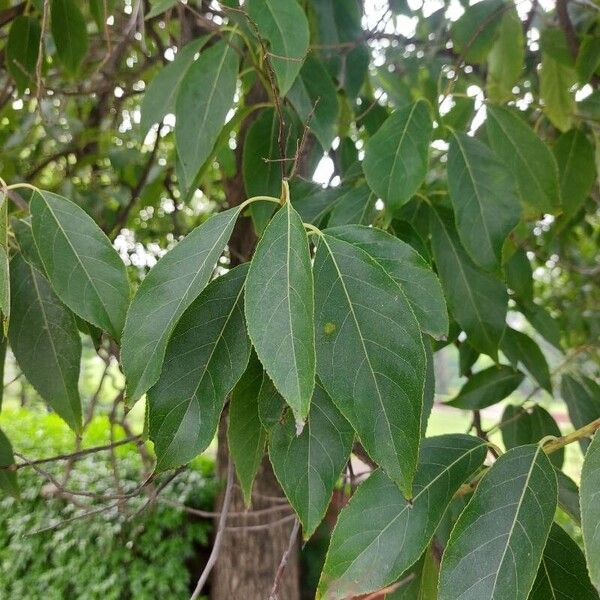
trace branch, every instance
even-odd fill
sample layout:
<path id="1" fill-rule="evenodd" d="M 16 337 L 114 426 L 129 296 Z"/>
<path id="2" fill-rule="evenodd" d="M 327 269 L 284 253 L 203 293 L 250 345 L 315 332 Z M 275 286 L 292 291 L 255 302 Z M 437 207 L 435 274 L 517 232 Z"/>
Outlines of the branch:
<path id="1" fill-rule="evenodd" d="M 213 546 L 209 558 L 205 567 L 189 600 L 198 600 L 201 592 L 207 580 L 209 575 L 217 560 L 220 549 L 225 528 L 226 520 L 231 501 L 233 488 L 234 478 L 233 463 L 230 458 L 228 465 L 227 472 L 227 481 L 225 493 L 221 515 L 219 519 L 218 527 Z"/>
<path id="2" fill-rule="evenodd" d="M 574 28 L 568 13 L 567 0 L 556 0 L 556 9 L 559 23 L 565 35 L 570 51 L 574 58 L 576 58 L 579 50 L 579 44 L 576 32 Z"/>
<path id="3" fill-rule="evenodd" d="M 300 524 L 299 520 L 296 518 L 290 536 L 288 546 L 282 557 L 279 565 L 276 574 L 268 599 L 269 600 L 278 600 L 278 589 L 287 566 L 289 557 L 295 545 L 299 530 Z"/>
<path id="4" fill-rule="evenodd" d="M 544 451 L 549 454 L 558 450 L 569 444 L 592 436 L 596 431 L 600 429 L 600 418 L 593 421 L 569 434 L 560 437 L 550 441 L 544 445 Z"/>

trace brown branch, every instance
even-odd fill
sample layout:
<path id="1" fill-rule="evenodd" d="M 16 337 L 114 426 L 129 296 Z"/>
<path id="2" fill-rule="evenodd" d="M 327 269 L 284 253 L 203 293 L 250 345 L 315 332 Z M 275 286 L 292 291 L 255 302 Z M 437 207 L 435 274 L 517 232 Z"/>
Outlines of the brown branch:
<path id="1" fill-rule="evenodd" d="M 278 589 L 287 566 L 289 557 L 293 549 L 297 539 L 300 525 L 299 519 L 296 519 L 290 535 L 288 546 L 281 558 L 269 596 L 268 600 L 278 600 Z"/>
<path id="2" fill-rule="evenodd" d="M 572 56 L 576 59 L 579 49 L 579 43 L 576 32 L 570 18 L 568 11 L 568 6 L 567 4 L 568 0 L 556 0 L 556 10 L 560 26 L 563 31 Z"/>

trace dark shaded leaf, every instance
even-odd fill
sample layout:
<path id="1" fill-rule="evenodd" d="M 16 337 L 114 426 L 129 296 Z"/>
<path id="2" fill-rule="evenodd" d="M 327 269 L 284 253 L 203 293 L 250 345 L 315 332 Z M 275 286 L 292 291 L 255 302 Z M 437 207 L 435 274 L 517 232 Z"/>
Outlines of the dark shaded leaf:
<path id="1" fill-rule="evenodd" d="M 552 386 L 548 364 L 539 346 L 532 338 L 521 332 L 507 327 L 503 336 L 500 348 L 515 368 L 520 364 L 524 366 L 541 388 L 545 389 L 550 394 L 552 394 Z"/>
<path id="2" fill-rule="evenodd" d="M 56 47 L 57 54 L 66 71 L 71 75 L 77 74 L 79 68 L 87 53 L 88 45 L 87 25 L 77 3 L 73 0 L 51 0 L 50 5 L 51 30 Z"/>
<path id="3" fill-rule="evenodd" d="M 598 501 L 600 490 L 600 435 L 596 433 L 585 454 L 581 475 L 580 499 L 582 528 L 583 537 L 588 569 L 592 583 L 598 588 L 600 584 L 600 505 Z"/>
<path id="4" fill-rule="evenodd" d="M 576 376 L 568 374 L 563 374 L 561 381 L 561 397 L 566 404 L 571 422 L 575 428 L 580 428 L 600 417 L 600 386 L 594 381 L 586 376 L 580 375 Z M 583 438 L 580 442 L 581 449 L 585 452 L 589 444 L 589 440 Z"/>
<path id="5" fill-rule="evenodd" d="M 3 467 L 15 464 L 12 446 L 10 442 L 1 429 L 0 432 L 0 489 L 16 498 L 19 498 L 19 490 L 16 472 L 1 468 Z"/>
<path id="6" fill-rule="evenodd" d="M 5 49 L 6 65 L 15 82 L 19 94 L 23 94 L 28 87 L 33 87 L 41 34 L 41 28 L 37 18 L 30 16 L 19 15 L 13 21 L 9 32 L 8 39 Z"/>

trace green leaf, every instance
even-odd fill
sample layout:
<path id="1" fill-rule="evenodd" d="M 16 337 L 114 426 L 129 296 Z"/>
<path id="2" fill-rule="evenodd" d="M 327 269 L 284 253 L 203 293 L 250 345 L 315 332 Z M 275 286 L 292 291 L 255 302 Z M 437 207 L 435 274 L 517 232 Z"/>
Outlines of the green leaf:
<path id="1" fill-rule="evenodd" d="M 299 436 L 296 433 L 294 419 L 288 410 L 272 428 L 269 433 L 269 455 L 275 475 L 302 524 L 304 538 L 308 540 L 322 520 L 331 499 L 334 488 L 350 455 L 354 438 L 354 432 L 351 426 L 339 412 L 323 388 L 317 383 L 311 402 L 311 408 L 305 428 Z"/>
<path id="2" fill-rule="evenodd" d="M 329 150 L 337 129 L 338 103 L 336 89 L 330 76 L 324 66 L 313 54 L 309 54 L 287 95 L 302 121 L 308 125 L 315 135 L 325 151 Z"/>
<path id="3" fill-rule="evenodd" d="M 582 39 L 576 61 L 576 69 L 580 84 L 586 84 L 591 79 L 600 66 L 600 38 L 594 35 L 585 35 Z"/>
<path id="4" fill-rule="evenodd" d="M 464 13 L 452 26 L 450 32 L 454 50 L 466 63 L 483 63 L 493 46 L 497 31 L 502 21 L 502 17 L 506 10 L 506 6 L 502 0 L 487 0 L 468 7 Z"/>
<path id="5" fill-rule="evenodd" d="M 580 495 L 582 528 L 584 544 L 588 567 L 592 583 L 598 588 L 600 587 L 600 506 L 598 499 L 600 488 L 600 436 L 597 432 L 586 451 L 582 469 Z"/>
<path id="6" fill-rule="evenodd" d="M 575 70 L 570 66 L 563 64 L 548 54 L 543 52 L 540 74 L 540 96 L 544 106 L 544 112 L 554 126 L 564 132 L 571 128 L 575 111 L 575 101 L 569 89 L 576 83 Z"/>
<path id="7" fill-rule="evenodd" d="M 449 191 L 456 218 L 456 226 L 463 246 L 474 262 L 485 270 L 496 271 L 500 268 L 503 244 L 506 238 L 519 221 L 521 210 L 514 186 L 514 175 L 494 155 L 485 144 L 463 133 L 454 133 L 451 140 L 448 155 L 448 181 Z"/>
<path id="8" fill-rule="evenodd" d="M 320 236 L 314 264 L 315 280 L 317 371 L 326 390 L 338 408 L 357 432 L 366 451 L 400 487 L 405 496 L 410 498 L 418 454 L 426 364 L 426 357 L 417 321 L 406 298 L 396 283 L 376 261 L 357 245 L 337 237 L 337 229 L 326 231 Z"/>
<path id="9" fill-rule="evenodd" d="M 511 394 L 519 386 L 523 379 L 523 374 L 506 365 L 495 365 L 476 373 L 467 380 L 456 397 L 446 403 L 454 407 L 469 410 L 481 409 L 499 402 Z"/>
<path id="10" fill-rule="evenodd" d="M 558 164 L 562 204 L 563 210 L 567 217 L 573 217 L 583 205 L 591 190 L 597 176 L 594 148 L 583 131 L 579 129 L 573 129 L 559 137 L 554 147 L 554 154 Z"/>
<path id="11" fill-rule="evenodd" d="M 375 197 L 368 186 L 363 183 L 341 195 L 331 213 L 328 222 L 328 226 L 331 227 L 355 223 L 365 225 L 370 225 L 375 215 Z"/>
<path id="12" fill-rule="evenodd" d="M 471 375 L 471 369 L 474 365 L 481 354 L 476 350 L 466 341 L 463 341 L 459 347 L 459 375 L 462 377 L 467 377 Z"/>
<path id="13" fill-rule="evenodd" d="M 534 444 L 512 449 L 498 459 L 482 479 L 469 503 L 458 519 L 445 549 L 441 565 L 439 588 L 439 600 L 505 600 L 526 600 L 534 582 L 554 516 L 557 503 L 557 484 L 552 465 L 543 450 Z"/>
<path id="14" fill-rule="evenodd" d="M 476 267 L 461 246 L 449 211 L 437 206 L 432 212 L 431 233 L 433 252 L 438 272 L 451 313 L 462 328 L 467 334 L 469 341 L 474 348 L 495 358 L 504 331 L 508 297 L 505 287 L 500 281 Z"/>
<path id="15" fill-rule="evenodd" d="M 243 374 L 248 363 L 251 347 L 246 334 L 243 312 L 243 289 L 248 265 L 242 265 L 211 282 L 182 315 L 169 341 L 160 378 L 148 393 L 148 414 L 150 438 L 154 441 L 157 458 L 156 471 L 162 471 L 185 464 L 208 447 L 216 432 L 226 396 Z"/>
<path id="16" fill-rule="evenodd" d="M 207 37 L 201 37 L 189 43 L 180 50 L 173 61 L 162 68 L 152 80 L 145 91 L 141 105 L 140 130 L 144 137 L 152 125 L 160 122 L 168 113 L 175 113 L 176 99 L 181 83 L 194 60 L 195 56 L 207 41 Z"/>
<path id="17" fill-rule="evenodd" d="M 394 591 L 386 594 L 385 600 L 437 600 L 437 587 L 439 576 L 439 566 L 430 547 L 428 548 L 423 555 L 415 565 L 403 574 L 399 579 L 400 587 Z"/>
<path id="18" fill-rule="evenodd" d="M 147 20 L 157 16 L 163 13 L 173 7 L 177 4 L 178 0 L 150 0 L 151 8 L 149 12 L 145 16 L 145 20 Z"/>
<path id="19" fill-rule="evenodd" d="M 45 274 L 45 270 L 36 245 L 34 240 L 31 222 L 31 218 L 23 219 L 12 218 L 11 222 L 11 226 L 23 258 L 42 273 Z"/>
<path id="20" fill-rule="evenodd" d="M 534 405 L 531 409 L 527 410 L 513 405 L 508 405 L 502 414 L 501 429 L 503 442 L 506 449 L 510 449 L 515 447 L 538 442 L 546 436 L 560 437 L 562 434 L 557 424 L 553 418 L 545 409 L 538 405 Z M 564 459 L 564 449 L 561 449 L 549 455 L 550 460 L 557 469 L 561 469 Z"/>
<path id="21" fill-rule="evenodd" d="M 107 18 L 113 14 L 116 0 L 89 0 L 89 6 L 90 12 L 97 26 L 99 32 L 105 32 Z"/>
<path id="22" fill-rule="evenodd" d="M 275 387 L 267 374 L 263 373 L 262 381 L 258 395 L 258 408 L 260 423 L 269 434 L 273 429 L 283 418 L 284 414 L 288 409 L 287 405 L 284 400 Z"/>
<path id="23" fill-rule="evenodd" d="M 543 338 L 558 349 L 561 350 L 561 331 L 558 322 L 548 313 L 546 309 L 532 302 L 525 304 L 518 304 L 520 310 L 530 323 Z"/>
<path id="24" fill-rule="evenodd" d="M 77 3 L 73 0 L 51 0 L 50 8 L 51 30 L 54 40 L 58 57 L 67 72 L 72 76 L 76 75 L 88 51 L 88 44 L 87 25 Z"/>
<path id="25" fill-rule="evenodd" d="M 251 263 L 246 286 L 245 309 L 249 334 L 261 362 L 278 390 L 292 409 L 297 424 L 300 428 L 308 414 L 315 378 L 315 363 L 313 277 L 307 237 L 301 217 L 287 201 L 271 220 L 258 244 Z"/>
<path id="26" fill-rule="evenodd" d="M 533 302 L 533 274 L 530 261 L 525 250 L 518 248 L 505 265 L 506 280 L 508 285 L 522 301 L 529 302 Z"/>
<path id="27" fill-rule="evenodd" d="M 341 511 L 331 538 L 330 546 L 322 573 L 317 597 L 326 600 L 340 600 L 380 589 L 396 581 L 421 555 L 429 543 L 448 505 L 461 484 L 475 473 L 482 464 L 486 454 L 486 447 L 483 441 L 471 436 L 455 434 L 428 438 L 422 443 L 418 470 L 415 479 L 415 495 L 411 504 L 406 501 L 395 484 L 380 470 L 376 470 L 357 489 L 348 505 Z"/>
<path id="28" fill-rule="evenodd" d="M 159 377 L 168 340 L 181 315 L 198 296 L 208 282 L 230 236 L 239 213 L 238 207 L 217 214 L 195 229 L 157 262 L 144 279 L 130 305 L 124 330 L 121 351 L 121 359 L 127 382 L 128 404 L 132 405 L 154 384 Z"/>
<path id="29" fill-rule="evenodd" d="M 250 506 L 251 502 L 253 482 L 260 466 L 265 451 L 266 433 L 259 418 L 259 408 L 258 399 L 264 376 L 264 371 L 255 353 L 252 352 L 246 371 L 233 389 L 229 406 L 228 443 L 230 454 L 234 462 L 237 475 L 242 489 L 245 505 Z"/>
<path id="30" fill-rule="evenodd" d="M 125 266 L 110 241 L 90 216 L 76 204 L 54 193 L 42 191 L 33 193 L 30 205 L 33 236 L 47 276 L 55 292 L 64 304 L 82 318 L 106 331 L 116 340 L 120 339 L 129 302 L 129 286 Z"/>
<path id="31" fill-rule="evenodd" d="M 13 312 L 9 330 L 9 340 L 12 351 L 20 367 L 27 379 L 40 395 L 74 431 L 79 432 L 81 427 L 81 402 L 78 390 L 78 381 L 80 368 L 81 344 L 79 333 L 72 314 L 58 299 L 44 276 L 18 254 L 11 261 L 11 289 Z"/>
<path id="32" fill-rule="evenodd" d="M 423 335 L 422 338 L 427 360 L 426 373 L 423 401 L 423 407 L 421 417 L 421 434 L 423 438 L 426 434 L 429 418 L 433 408 L 435 396 L 435 367 L 432 344 L 431 340 L 427 336 Z"/>
<path id="33" fill-rule="evenodd" d="M 552 385 L 548 365 L 544 355 L 535 341 L 525 334 L 507 326 L 503 336 L 500 348 L 515 368 L 517 367 L 520 362 L 540 387 L 552 394 Z"/>
<path id="34" fill-rule="evenodd" d="M 518 15 L 517 11 L 512 8 L 503 13 L 498 30 L 497 38 L 490 51 L 488 57 L 487 88 L 487 97 L 491 102 L 502 103 L 512 99 L 513 95 L 512 89 L 523 71 L 525 54 L 524 43 L 523 24 Z"/>
<path id="35" fill-rule="evenodd" d="M 557 164 L 550 150 L 521 117 L 505 108 L 489 106 L 487 110 L 486 129 L 491 148 L 505 163 L 516 180 L 518 190 L 522 202 L 541 212 L 551 212 L 560 202 L 560 193 Z"/>
<path id="36" fill-rule="evenodd" d="M 35 74 L 41 35 L 41 29 L 38 19 L 34 17 L 20 15 L 15 18 L 11 25 L 5 50 L 6 65 L 15 82 L 19 94 L 23 94 L 28 87 L 32 87 L 35 82 Z"/>
<path id="37" fill-rule="evenodd" d="M 0 489 L 16 498 L 19 498 L 19 490 L 16 472 L 1 468 L 4 467 L 15 464 L 12 446 L 10 442 L 1 429 L 0 432 Z"/>
<path id="38" fill-rule="evenodd" d="M 547 600 L 551 599 L 572 600 L 598 600 L 598 593 L 592 585 L 586 567 L 585 558 L 577 543 L 557 524 L 553 523 L 544 551 L 541 564 L 533 587 L 527 600 Z"/>
<path id="39" fill-rule="evenodd" d="M 600 417 L 600 387 L 594 380 L 582 375 L 575 376 L 568 374 L 564 374 L 561 380 L 561 397 L 567 406 L 570 420 L 575 428 L 580 428 Z M 589 444 L 589 440 L 584 439 L 579 442 L 584 453 Z"/>
<path id="40" fill-rule="evenodd" d="M 576 483 L 561 470 L 556 469 L 555 472 L 557 476 L 558 483 L 559 505 L 562 510 L 573 519 L 576 524 L 580 526 L 581 522 L 579 495 L 579 489 Z"/>
<path id="41" fill-rule="evenodd" d="M 184 174 L 184 183 L 187 188 L 191 188 L 201 167 L 210 155 L 224 125 L 226 116 L 232 107 L 238 72 L 238 56 L 230 41 L 221 40 L 202 52 L 197 60 L 191 64 L 181 81 L 175 107 L 176 120 L 175 137 L 177 152 Z"/>
<path id="42" fill-rule="evenodd" d="M 404 293 L 422 330 L 437 339 L 447 337 L 449 325 L 446 305 L 441 285 L 437 277 L 428 264 L 412 247 L 399 239 L 379 229 L 355 225 L 327 229 L 328 233 L 363 250 L 382 267 L 397 284 Z"/>
<path id="43" fill-rule="evenodd" d="M 418 189 L 423 181 L 427 171 L 429 146 L 432 135 L 432 123 L 429 107 L 426 101 L 420 100 L 415 103 L 395 111 L 389 116 L 378 130 L 366 143 L 363 165 L 364 172 L 370 187 L 384 202 L 391 214 L 408 202 Z"/>
<path id="44" fill-rule="evenodd" d="M 6 359 L 7 351 L 7 337 L 3 335 L 0 341 L 0 371 L 4 376 L 5 370 Z M 4 394 L 5 385 L 0 388 L 0 411 L 1 413 Z"/>
<path id="45" fill-rule="evenodd" d="M 296 0 L 247 0 L 246 9 L 251 19 L 255 22 L 261 37 L 266 39 L 270 45 L 269 59 L 273 67 L 281 96 L 287 95 L 301 68 L 307 53 L 309 44 L 309 27 L 305 13 Z"/>
<path id="46" fill-rule="evenodd" d="M 0 192 L 0 314 L 2 322 L 2 337 L 6 337 L 10 318 L 10 284 L 9 261 L 8 230 L 8 201 L 5 195 Z"/>

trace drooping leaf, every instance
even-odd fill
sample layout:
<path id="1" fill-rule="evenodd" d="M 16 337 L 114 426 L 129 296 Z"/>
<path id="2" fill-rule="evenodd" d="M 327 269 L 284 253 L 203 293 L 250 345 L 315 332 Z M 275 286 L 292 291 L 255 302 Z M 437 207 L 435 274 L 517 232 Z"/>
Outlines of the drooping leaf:
<path id="1" fill-rule="evenodd" d="M 148 413 L 150 438 L 154 441 L 157 458 L 156 471 L 162 471 L 185 464 L 206 448 L 214 437 L 226 397 L 246 369 L 250 354 L 250 344 L 246 334 L 243 311 L 243 289 L 248 265 L 241 265 L 213 281 L 190 305 L 180 318 L 169 341 L 160 378 L 148 393 Z"/>
<path id="2" fill-rule="evenodd" d="M 487 90 L 487 96 L 490 101 L 500 103 L 510 100 L 513 96 L 512 89 L 523 71 L 525 54 L 524 43 L 523 25 L 515 9 L 509 9 L 502 15 L 496 39 L 488 55 Z"/>
<path id="3" fill-rule="evenodd" d="M 448 182 L 450 197 L 454 209 L 457 229 L 463 246 L 473 261 L 485 270 L 492 271 L 499 269 L 502 255 L 502 247 L 507 236 L 519 221 L 521 210 L 514 185 L 514 176 L 506 166 L 498 160 L 485 144 L 463 133 L 453 133 L 448 154 Z"/>
<path id="4" fill-rule="evenodd" d="M 191 188 L 201 167 L 210 155 L 225 122 L 226 117 L 232 105 L 237 80 L 238 66 L 238 56 L 230 41 L 222 40 L 202 52 L 197 60 L 190 65 L 181 81 L 175 104 L 176 123 L 175 132 L 175 143 L 183 172 L 185 188 Z"/>
<path id="5" fill-rule="evenodd" d="M 305 427 L 300 435 L 297 435 L 293 417 L 288 409 L 269 432 L 269 455 L 275 474 L 287 497 L 302 523 L 304 539 L 308 539 L 323 519 L 335 486 L 350 455 L 354 438 L 354 430 L 337 409 L 323 388 L 317 383 L 311 402 L 311 408 Z"/>
<path id="6" fill-rule="evenodd" d="M 575 65 L 578 77 L 580 83 L 585 84 L 592 78 L 600 65 L 600 38 L 594 35 L 585 35 L 581 42 Z"/>
<path id="7" fill-rule="evenodd" d="M 4 376 L 5 370 L 6 359 L 7 351 L 7 337 L 3 335 L 0 341 L 0 371 Z M 3 385 L 0 389 L 0 411 L 2 410 L 2 406 L 5 386 Z"/>
<path id="8" fill-rule="evenodd" d="M 67 72 L 72 76 L 76 74 L 87 53 L 88 45 L 87 25 L 78 5 L 74 0 L 51 0 L 50 7 L 51 29 L 55 44 L 58 57 Z"/>
<path id="9" fill-rule="evenodd" d="M 11 223 L 11 227 L 15 235 L 21 254 L 25 260 L 38 269 L 40 273 L 45 274 L 45 270 L 36 245 L 34 240 L 31 222 L 31 218 L 23 219 L 12 218 Z"/>
<path id="10" fill-rule="evenodd" d="M 579 497 L 579 488 L 575 482 L 561 470 L 556 469 L 555 472 L 557 476 L 558 484 L 559 505 L 562 510 L 572 518 L 577 525 L 581 525 L 581 515 Z"/>
<path id="11" fill-rule="evenodd" d="M 437 587 L 439 575 L 439 566 L 430 547 L 425 552 L 419 561 L 399 578 L 400 587 L 391 593 L 386 594 L 385 600 L 437 600 Z"/>
<path id="12" fill-rule="evenodd" d="M 450 32 L 455 52 L 459 54 L 464 61 L 471 63 L 483 63 L 493 46 L 496 33 L 501 23 L 506 7 L 502 0 L 487 0 L 468 7 L 462 16 L 453 24 Z"/>
<path id="13" fill-rule="evenodd" d="M 508 285 L 522 301 L 528 303 L 533 301 L 533 274 L 530 261 L 528 259 L 526 251 L 522 249 L 517 249 L 505 265 L 506 280 Z"/>
<path id="14" fill-rule="evenodd" d="M 474 348 L 495 358 L 504 331 L 508 297 L 506 290 L 502 283 L 489 274 L 481 270 L 473 263 L 460 244 L 450 213 L 442 208 L 437 207 L 432 213 L 431 228 L 433 252 L 438 272 L 450 311 L 458 323 L 466 333 L 471 344 Z"/>
<path id="15" fill-rule="evenodd" d="M 520 364 L 524 366 L 541 388 L 552 394 L 552 386 L 548 364 L 539 346 L 535 341 L 525 334 L 507 326 L 503 336 L 500 348 L 515 368 Z"/>
<path id="16" fill-rule="evenodd" d="M 598 500 L 600 488 L 600 435 L 596 433 L 586 452 L 582 469 L 580 493 L 581 515 L 583 537 L 588 569 L 592 583 L 600 589 L 600 504 Z"/>
<path id="17" fill-rule="evenodd" d="M 33 236 L 47 276 L 57 296 L 77 315 L 106 331 L 116 340 L 120 339 L 129 302 L 129 286 L 125 266 L 110 241 L 90 216 L 81 208 L 65 198 L 50 192 L 33 192 L 30 205 Z"/>
<path id="18" fill-rule="evenodd" d="M 313 276 L 311 268 L 308 240 L 301 218 L 288 201 L 274 216 L 258 244 L 251 263 L 246 286 L 245 308 L 248 331 L 259 358 L 276 387 L 293 410 L 296 422 L 300 426 L 306 419 L 314 386 L 315 367 Z"/>
<path id="19" fill-rule="evenodd" d="M 476 373 L 463 385 L 457 396 L 450 400 L 447 404 L 454 407 L 469 410 L 481 409 L 499 402 L 510 395 L 520 384 L 524 377 L 522 373 L 506 365 L 495 365 Z"/>
<path id="20" fill-rule="evenodd" d="M 552 599 L 569 600 L 598 600 L 598 593 L 591 583 L 586 567 L 585 558 L 577 543 L 557 524 L 553 522 L 544 551 L 541 564 L 533 587 L 527 600 L 548 600 Z"/>
<path id="21" fill-rule="evenodd" d="M 190 42 L 179 51 L 173 61 L 161 69 L 152 80 L 145 91 L 141 105 L 140 130 L 144 137 L 153 124 L 158 123 L 169 113 L 175 113 L 176 99 L 181 83 L 194 60 L 195 56 L 206 42 L 206 37 L 202 37 Z"/>
<path id="22" fill-rule="evenodd" d="M 23 94 L 28 87 L 32 87 L 35 82 L 35 74 L 41 34 L 41 28 L 38 19 L 32 16 L 19 15 L 12 21 L 5 49 L 6 65 L 15 82 L 19 94 Z"/>
<path id="23" fill-rule="evenodd" d="M 435 397 L 435 368 L 432 344 L 431 339 L 424 335 L 423 336 L 423 343 L 425 350 L 427 360 L 425 384 L 424 388 L 423 405 L 421 417 L 421 433 L 424 438 L 426 434 L 429 418 L 433 408 Z"/>
<path id="24" fill-rule="evenodd" d="M 317 371 L 326 390 L 338 408 L 356 430 L 366 451 L 400 487 L 405 496 L 410 498 L 413 478 L 417 463 L 426 365 L 426 357 L 417 321 L 407 300 L 398 285 L 370 255 L 358 246 L 338 237 L 335 229 L 320 236 L 314 264 L 315 284 Z"/>
<path id="25" fill-rule="evenodd" d="M 563 212 L 568 218 L 573 217 L 583 205 L 596 179 L 596 166 L 594 148 L 581 129 L 572 129 L 559 137 L 554 147 L 554 154 L 558 164 Z"/>
<path id="26" fill-rule="evenodd" d="M 505 163 L 516 180 L 518 192 L 523 203 L 539 211 L 550 212 L 560 204 L 560 191 L 557 164 L 550 150 L 521 117 L 504 108 L 489 106 L 487 110 L 486 129 L 491 148 Z"/>
<path id="27" fill-rule="evenodd" d="M 473 348 L 466 340 L 459 345 L 459 375 L 463 377 L 467 377 L 471 375 L 471 369 L 476 362 L 480 355 L 478 351 Z"/>
<path id="28" fill-rule="evenodd" d="M 356 246 L 364 251 L 381 266 L 403 291 L 413 311 L 422 330 L 437 339 L 447 336 L 449 324 L 445 300 L 440 282 L 425 260 L 409 245 L 397 238 L 379 229 L 355 225 L 327 229 L 329 234 Z"/>
<path id="29" fill-rule="evenodd" d="M 329 74 L 323 65 L 313 54 L 309 54 L 287 95 L 303 123 L 307 123 L 325 151 L 329 150 L 336 133 L 338 110 L 337 92 Z"/>
<path id="30" fill-rule="evenodd" d="M 540 96 L 543 102 L 545 113 L 553 125 L 563 132 L 571 128 L 573 121 L 573 115 L 575 111 L 575 101 L 569 89 L 576 83 L 576 75 L 574 70 L 571 66 L 563 64 L 545 51 L 542 55 L 542 61 L 540 73 Z"/>
<path id="31" fill-rule="evenodd" d="M 411 505 L 404 499 L 397 486 L 380 470 L 376 470 L 359 487 L 348 504 L 341 512 L 331 538 L 330 546 L 322 573 L 317 597 L 326 600 L 340 600 L 380 589 L 394 582 L 418 559 L 428 544 L 453 496 L 463 482 L 473 475 L 482 464 L 487 451 L 483 441 L 471 436 L 456 434 L 427 438 L 422 443 L 419 464 L 414 484 L 415 494 Z"/>
<path id="32" fill-rule="evenodd" d="M 16 471 L 1 468 L 15 464 L 12 446 L 10 442 L 1 429 L 0 431 L 0 489 L 9 494 L 15 497 L 19 497 L 19 490 Z"/>
<path id="33" fill-rule="evenodd" d="M 97 26 L 99 32 L 104 32 L 106 27 L 106 22 L 109 16 L 113 13 L 116 0 L 90 0 L 89 5 L 90 12 Z"/>
<path id="34" fill-rule="evenodd" d="M 429 108 L 426 101 L 420 100 L 413 104 L 399 109 L 392 113 L 374 135 L 366 143 L 363 167 L 369 186 L 384 202 L 391 214 L 409 201 L 424 180 L 427 171 L 429 146 L 432 134 L 432 122 Z"/>
<path id="35" fill-rule="evenodd" d="M 281 97 L 287 95 L 302 66 L 308 50 L 309 40 L 309 30 L 307 18 L 305 13 L 296 0 L 247 0 L 246 9 L 251 19 L 255 22 L 261 37 L 267 40 L 270 45 L 269 60 L 273 66 Z"/>
<path id="36" fill-rule="evenodd" d="M 156 382 L 160 373 L 167 343 L 176 324 L 183 313 L 205 287 L 230 236 L 240 209 L 233 208 L 216 215 L 195 229 L 157 262 L 144 279 L 131 303 L 124 330 L 121 351 L 121 359 L 127 382 L 127 400 L 131 406 Z"/>
<path id="37" fill-rule="evenodd" d="M 81 340 L 72 314 L 58 299 L 44 276 L 18 254 L 11 259 L 11 289 L 13 312 L 9 330 L 10 345 L 18 364 L 27 379 L 40 395 L 74 431 L 79 432 L 81 427 L 81 403 L 78 388 L 81 352 Z"/>
<path id="38" fill-rule="evenodd" d="M 545 308 L 532 302 L 530 303 L 518 303 L 519 308 L 530 323 L 543 338 L 559 350 L 561 350 L 561 331 L 558 322 L 549 314 Z"/>
<path id="39" fill-rule="evenodd" d="M 504 411 L 500 425 L 505 448 L 509 449 L 528 444 L 536 443 L 546 436 L 561 437 L 561 432 L 555 420 L 543 407 L 536 405 L 528 410 L 509 404 Z M 549 455 L 550 460 L 557 469 L 561 469 L 564 459 L 564 449 L 561 449 Z"/>
<path id="40" fill-rule="evenodd" d="M 533 585 L 552 523 L 557 503 L 557 484 L 553 468 L 544 451 L 536 445 L 527 445 L 510 450 L 496 461 L 479 483 L 473 497 L 457 521 L 444 552 L 440 571 L 439 600 L 507 600 L 526 600 Z"/>
<path id="41" fill-rule="evenodd" d="M 368 186 L 363 183 L 341 195 L 331 213 L 328 222 L 328 226 L 332 227 L 340 225 L 355 224 L 369 225 L 372 221 L 375 213 L 375 197 Z"/>
<path id="42" fill-rule="evenodd" d="M 234 462 L 237 476 L 241 486 L 246 506 L 251 506 L 252 486 L 265 452 L 266 433 L 259 418 L 259 408 L 258 399 L 263 380 L 264 372 L 259 360 L 253 352 L 245 372 L 233 389 L 229 406 L 228 443 L 230 454 Z"/>
<path id="43" fill-rule="evenodd" d="M 561 397 L 566 404 L 571 422 L 575 428 L 580 428 L 600 417 L 600 386 L 593 380 L 583 375 L 576 376 L 569 374 L 564 374 L 561 379 Z M 583 438 L 579 443 L 584 453 L 589 444 L 589 440 Z"/>

